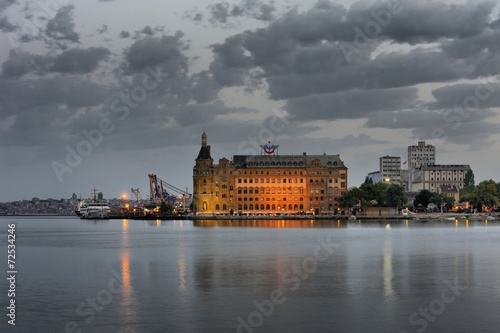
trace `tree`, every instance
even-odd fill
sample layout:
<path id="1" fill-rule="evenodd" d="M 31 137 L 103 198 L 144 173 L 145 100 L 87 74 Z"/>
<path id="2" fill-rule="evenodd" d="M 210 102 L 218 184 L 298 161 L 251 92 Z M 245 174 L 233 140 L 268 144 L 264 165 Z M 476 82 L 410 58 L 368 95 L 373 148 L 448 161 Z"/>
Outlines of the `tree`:
<path id="1" fill-rule="evenodd" d="M 481 209 L 483 205 L 490 208 L 494 208 L 498 206 L 500 201 L 498 195 L 497 189 L 497 185 L 494 181 L 490 179 L 490 180 L 480 182 L 473 192 L 477 197 L 477 209 Z"/>
<path id="2" fill-rule="evenodd" d="M 356 188 L 351 188 L 342 194 L 338 199 L 339 206 L 345 208 L 351 208 L 357 205 L 359 201 L 359 199 L 355 194 L 354 189 Z"/>
<path id="3" fill-rule="evenodd" d="M 170 214 L 173 210 L 173 207 L 169 204 L 166 203 L 162 201 L 160 208 L 160 211 L 162 215 L 166 214 Z"/>
<path id="4" fill-rule="evenodd" d="M 475 187 L 474 175 L 473 171 L 469 169 L 466 173 L 464 179 L 464 186 L 462 190 L 464 193 L 464 194 L 473 192 Z"/>
<path id="5" fill-rule="evenodd" d="M 438 194 L 434 193 L 430 200 L 432 202 L 438 206 L 438 207 L 442 208 L 446 207 L 451 208 L 454 206 L 455 201 L 454 197 L 449 196 L 443 193 Z"/>
<path id="6" fill-rule="evenodd" d="M 385 195 L 385 201 L 384 199 L 385 204 L 389 206 L 394 207 L 397 209 L 401 208 L 407 203 L 407 199 L 401 186 L 395 184 L 391 184 L 387 189 Z"/>
<path id="7" fill-rule="evenodd" d="M 433 193 L 426 189 L 423 189 L 419 191 L 419 192 L 415 197 L 414 202 L 414 206 L 416 207 L 420 204 L 425 207 L 431 202 L 431 199 L 433 195 Z"/>

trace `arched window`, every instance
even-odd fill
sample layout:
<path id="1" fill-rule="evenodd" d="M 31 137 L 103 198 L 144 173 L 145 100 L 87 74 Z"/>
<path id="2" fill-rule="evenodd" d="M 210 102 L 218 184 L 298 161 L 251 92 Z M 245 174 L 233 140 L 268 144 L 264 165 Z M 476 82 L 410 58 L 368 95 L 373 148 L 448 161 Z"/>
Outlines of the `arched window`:
<path id="1" fill-rule="evenodd" d="M 242 189 L 240 188 L 238 188 L 238 192 L 237 190 L 238 194 L 240 194 L 242 193 Z"/>
<path id="2" fill-rule="evenodd" d="M 217 211 L 221 210 L 220 209 L 220 208 L 219 204 L 216 204 L 215 209 Z"/>
<path id="3" fill-rule="evenodd" d="M 296 168 L 298 164 L 295 160 L 293 163 L 294 168 L 295 166 Z"/>
<path id="4" fill-rule="evenodd" d="M 227 205 L 225 204 L 223 204 L 223 209 L 224 211 L 227 210 Z"/>
<path id="5" fill-rule="evenodd" d="M 276 208 L 275 204 L 272 204 L 271 208 L 272 210 L 276 210 Z"/>
<path id="6" fill-rule="evenodd" d="M 253 204 L 250 204 L 249 206 L 249 210 L 253 210 Z"/>
<path id="7" fill-rule="evenodd" d="M 294 210 L 298 210 L 298 206 L 296 203 L 294 206 Z"/>
<path id="8" fill-rule="evenodd" d="M 338 166 L 338 162 L 336 161 L 334 161 L 333 164 L 333 166 Z"/>
<path id="9" fill-rule="evenodd" d="M 264 204 L 261 204 L 260 209 L 262 210 L 266 209 L 264 207 Z"/>
<path id="10" fill-rule="evenodd" d="M 247 187 L 244 187 L 243 190 L 243 194 L 247 194 Z"/>
<path id="11" fill-rule="evenodd" d="M 338 187 L 335 187 L 334 190 L 334 194 L 338 194 Z"/>
<path id="12" fill-rule="evenodd" d="M 332 166 L 332 162 L 330 161 L 328 161 L 327 164 L 328 167 L 331 167 Z"/>
<path id="13" fill-rule="evenodd" d="M 267 211 L 268 210 L 270 209 L 270 205 L 268 203 L 266 206 Z"/>
<path id="14" fill-rule="evenodd" d="M 203 201 L 202 206 L 202 210 L 204 210 L 204 211 L 208 209 L 207 206 L 208 208 L 208 206 L 206 201 Z"/>
<path id="15" fill-rule="evenodd" d="M 240 203 L 238 206 L 238 210 L 242 211 L 240 210 L 242 210 L 242 206 Z"/>
<path id="16" fill-rule="evenodd" d="M 258 187 L 256 187 L 254 193 L 257 194 L 259 193 L 259 191 Z"/>
<path id="17" fill-rule="evenodd" d="M 300 206 L 300 208 L 298 209 L 303 210 L 303 204 L 300 204 L 299 208 Z"/>
<path id="18" fill-rule="evenodd" d="M 244 204 L 243 209 L 244 210 L 248 210 L 248 208 L 247 204 Z"/>

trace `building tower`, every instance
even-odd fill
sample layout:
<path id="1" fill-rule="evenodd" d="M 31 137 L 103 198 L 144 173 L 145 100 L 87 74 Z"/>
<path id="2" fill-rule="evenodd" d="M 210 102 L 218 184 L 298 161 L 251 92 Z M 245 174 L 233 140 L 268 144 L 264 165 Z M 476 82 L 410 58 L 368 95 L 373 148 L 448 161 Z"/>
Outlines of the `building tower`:
<path id="1" fill-rule="evenodd" d="M 193 212 L 213 211 L 213 207 L 211 207 L 211 198 L 213 191 L 213 160 L 211 156 L 211 147 L 207 143 L 207 136 L 204 131 L 201 137 L 201 147 L 198 155 L 195 161 L 196 163 L 193 169 Z"/>
<path id="2" fill-rule="evenodd" d="M 435 146 L 431 145 L 426 145 L 424 141 L 419 141 L 417 145 L 408 146 L 408 166 L 409 170 L 418 170 L 423 165 L 434 165 L 436 160 L 435 159 Z"/>
<path id="3" fill-rule="evenodd" d="M 422 166 L 428 166 L 435 165 L 435 146 L 431 145 L 426 145 L 424 141 L 419 141 L 417 145 L 408 146 L 408 190 L 411 191 L 413 190 L 412 185 L 414 181 L 420 177 L 420 171 L 419 171 Z"/>
<path id="4" fill-rule="evenodd" d="M 394 183 L 399 185 L 401 181 L 401 158 L 398 156 L 390 156 L 386 156 L 380 157 L 379 162 L 380 160 L 380 177 L 382 181 L 389 183 Z"/>

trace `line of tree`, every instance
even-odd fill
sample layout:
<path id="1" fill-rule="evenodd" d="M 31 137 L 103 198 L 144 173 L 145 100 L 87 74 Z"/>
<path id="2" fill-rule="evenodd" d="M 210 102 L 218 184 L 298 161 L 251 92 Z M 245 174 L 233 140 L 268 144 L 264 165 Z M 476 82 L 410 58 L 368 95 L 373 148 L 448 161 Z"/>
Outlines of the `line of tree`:
<path id="1" fill-rule="evenodd" d="M 476 186 L 474 182 L 474 175 L 471 169 L 466 174 L 464 180 L 464 187 L 460 193 L 460 202 L 469 202 L 469 205 L 480 212 L 485 208 L 489 210 L 498 208 L 500 204 L 500 182 L 497 183 L 491 179 L 483 181 Z"/>
<path id="2" fill-rule="evenodd" d="M 362 207 L 363 211 L 372 206 L 385 207 L 393 207 L 397 209 L 403 208 L 407 202 L 403 187 L 396 184 L 388 184 L 384 182 L 381 182 L 374 184 L 372 179 L 367 177 L 364 182 L 360 187 L 353 187 L 349 189 L 340 196 L 338 200 L 340 206 L 346 208 L 352 208 L 358 206 Z"/>

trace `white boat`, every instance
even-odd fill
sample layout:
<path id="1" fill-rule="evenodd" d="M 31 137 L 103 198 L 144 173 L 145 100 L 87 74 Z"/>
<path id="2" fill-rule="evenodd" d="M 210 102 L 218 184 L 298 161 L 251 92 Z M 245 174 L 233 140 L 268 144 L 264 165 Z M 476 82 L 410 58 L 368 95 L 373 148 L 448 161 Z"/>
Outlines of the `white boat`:
<path id="1" fill-rule="evenodd" d="M 454 221 L 457 219 L 453 216 L 449 216 L 445 218 L 445 220 Z"/>
<path id="2" fill-rule="evenodd" d="M 488 220 L 495 220 L 495 217 L 491 215 L 490 215 L 485 218 Z"/>
<path id="3" fill-rule="evenodd" d="M 82 219 L 106 219 L 110 217 L 110 213 L 111 209 L 107 203 L 98 201 L 96 195 L 96 190 L 94 187 L 93 192 L 93 198 L 91 202 L 87 202 L 84 200 L 80 200 L 74 212 Z"/>

